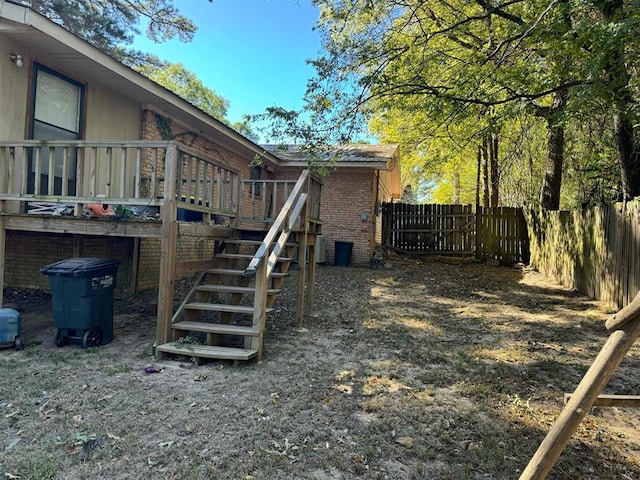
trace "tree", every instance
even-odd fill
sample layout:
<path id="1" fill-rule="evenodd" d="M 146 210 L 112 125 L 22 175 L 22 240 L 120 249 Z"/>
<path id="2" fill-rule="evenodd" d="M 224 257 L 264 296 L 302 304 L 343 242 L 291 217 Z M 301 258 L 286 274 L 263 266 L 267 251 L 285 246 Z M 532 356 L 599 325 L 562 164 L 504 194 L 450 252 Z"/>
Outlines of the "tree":
<path id="1" fill-rule="evenodd" d="M 503 121 L 517 113 L 523 102 L 535 109 L 545 108 L 554 94 L 580 83 L 560 67 L 576 55 L 565 47 L 549 48 L 551 41 L 567 33 L 566 6 L 545 9 L 546 2 L 525 2 L 516 0 L 497 4 L 480 1 L 472 2 L 378 2 L 375 7 L 368 2 L 321 2 L 327 55 L 315 62 L 319 77 L 310 90 L 311 105 L 317 111 L 329 104 L 342 108 L 346 119 L 390 109 L 402 110 L 402 115 L 413 115 L 416 106 L 444 125 L 483 115 L 488 117 L 489 124 Z M 497 202 L 499 187 L 497 155 L 489 155 L 493 205 Z M 491 154 L 497 146 L 495 134 L 488 133 L 485 148 Z M 345 99 L 344 88 L 335 88 L 338 83 L 354 85 L 352 98 Z M 550 150 L 550 162 L 559 163 L 561 172 L 561 152 Z M 541 197 L 554 196 L 554 201 L 559 200 L 559 192 L 554 189 Z M 553 115 L 554 125 L 559 126 L 562 116 Z"/>
<path id="2" fill-rule="evenodd" d="M 631 86 L 629 55 L 623 56 L 639 43 L 632 21 L 637 18 L 638 2 L 558 0 L 453 1 L 383 0 L 375 2 L 360 0 L 315 0 L 321 11 L 318 27 L 323 37 L 324 54 L 311 62 L 318 72 L 308 85 L 306 100 L 313 127 L 320 135 L 314 138 L 306 127 L 303 131 L 306 137 L 333 141 L 348 138 L 373 119 L 394 117 L 407 120 L 403 133 L 416 129 L 410 136 L 423 138 L 409 155 L 416 161 L 415 153 L 423 154 L 430 139 L 446 136 L 446 130 L 453 124 L 483 118 L 474 132 L 466 131 L 465 138 L 477 138 L 482 145 L 482 133 L 489 125 L 494 133 L 526 115 L 537 115 L 547 123 L 547 166 L 540 199 L 548 208 L 558 208 L 561 194 L 565 129 L 572 116 L 588 112 L 601 114 L 607 95 L 617 100 L 618 110 L 628 117 L 636 103 Z M 638 149 L 631 142 L 634 124 L 619 115 L 619 157 L 630 159 L 620 163 L 623 178 L 635 179 Z M 494 163 L 489 170 L 498 175 L 501 169 Z M 429 122 L 416 122 L 417 118 L 428 118 Z M 627 63 L 611 60 L 625 58 Z"/>
<path id="3" fill-rule="evenodd" d="M 139 64 L 149 62 L 149 57 L 141 52 L 125 48 L 132 43 L 134 35 L 141 33 L 139 27 L 142 19 L 147 25 L 145 32 L 148 37 L 157 43 L 177 37 L 184 42 L 191 41 L 197 27 L 188 19 L 181 15 L 171 0 L 24 0 L 30 7 L 78 36 L 94 46 L 128 64 Z"/>
<path id="4" fill-rule="evenodd" d="M 204 85 L 200 79 L 192 72 L 185 68 L 183 64 L 164 62 L 153 56 L 150 63 L 134 67 L 137 71 L 186 100 L 201 110 L 233 128 L 253 141 L 259 141 L 258 136 L 247 121 L 243 121 L 232 123 L 227 118 L 228 109 L 230 104 L 228 100 L 218 94 L 213 90 Z"/>
<path id="5" fill-rule="evenodd" d="M 605 97 L 611 101 L 615 140 L 620 168 L 623 194 L 626 200 L 640 195 L 640 141 L 638 137 L 638 122 L 640 118 L 638 99 L 634 97 L 631 81 L 630 68 L 637 68 L 637 49 L 635 55 L 627 55 L 635 43 L 637 48 L 640 7 L 640 2 L 619 0 L 600 0 L 592 2 L 604 19 L 594 29 L 605 37 L 599 42 L 588 46 L 592 52 L 599 51 L 599 55 L 595 55 L 596 65 L 601 66 L 605 75 L 600 76 Z"/>
<path id="6" fill-rule="evenodd" d="M 221 120 L 225 120 L 229 106 L 229 101 L 225 99 L 212 90 L 205 86 L 197 77 L 194 73 L 186 69 L 182 63 L 175 63 L 163 62 L 158 59 L 153 64 L 136 67 L 137 71 L 181 97 L 200 109 L 214 117 Z"/>

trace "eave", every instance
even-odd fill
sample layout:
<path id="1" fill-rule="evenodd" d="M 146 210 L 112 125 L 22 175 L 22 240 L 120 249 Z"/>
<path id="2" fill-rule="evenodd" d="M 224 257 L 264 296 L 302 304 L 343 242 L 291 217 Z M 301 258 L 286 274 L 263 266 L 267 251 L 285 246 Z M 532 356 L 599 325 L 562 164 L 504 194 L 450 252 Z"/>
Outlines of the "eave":
<path id="1" fill-rule="evenodd" d="M 67 75 L 90 82 L 102 84 L 142 105 L 151 105 L 173 118 L 183 121 L 196 131 L 235 152 L 249 158 L 259 155 L 269 162 L 279 166 L 280 159 L 218 120 L 202 111 L 160 85 L 152 81 L 96 48 L 50 20 L 31 9 L 5 0 L 0 0 L 0 33 L 29 48 L 33 59 L 62 71 Z"/>

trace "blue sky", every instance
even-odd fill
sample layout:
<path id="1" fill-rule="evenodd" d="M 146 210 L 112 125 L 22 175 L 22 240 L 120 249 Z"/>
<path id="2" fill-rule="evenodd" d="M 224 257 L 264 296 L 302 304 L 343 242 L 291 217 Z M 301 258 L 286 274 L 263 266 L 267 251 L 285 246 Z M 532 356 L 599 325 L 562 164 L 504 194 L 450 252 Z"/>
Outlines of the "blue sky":
<path id="1" fill-rule="evenodd" d="M 154 54 L 167 61 L 184 64 L 186 68 L 195 73 L 205 85 L 230 101 L 230 106 L 227 117 L 232 122 L 242 120 L 242 115 L 261 113 L 268 107 L 275 105 L 290 109 L 299 109 L 303 106 L 302 97 L 306 87 L 306 82 L 314 73 L 313 68 L 305 64 L 305 59 L 316 57 L 320 47 L 319 33 L 312 31 L 318 17 L 318 10 L 312 6 L 310 0 L 215 0 L 211 3 L 206 0 L 174 0 L 174 4 L 181 13 L 196 23 L 198 30 L 191 44 L 174 41 L 156 44 L 143 37 L 137 38 L 133 48 Z"/>

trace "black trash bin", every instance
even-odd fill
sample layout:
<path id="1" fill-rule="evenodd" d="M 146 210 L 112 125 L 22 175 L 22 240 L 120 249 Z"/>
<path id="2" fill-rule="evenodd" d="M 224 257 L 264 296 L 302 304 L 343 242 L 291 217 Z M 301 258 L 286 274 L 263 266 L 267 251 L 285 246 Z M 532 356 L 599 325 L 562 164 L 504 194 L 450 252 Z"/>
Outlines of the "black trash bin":
<path id="1" fill-rule="evenodd" d="M 68 259 L 45 266 L 40 271 L 49 277 L 50 290 L 52 294 L 54 323 L 56 328 L 55 344 L 60 347 L 68 343 L 77 343 L 85 347 L 104 345 L 113 340 L 113 294 L 119 261 L 111 258 L 92 258 L 82 257 Z"/>
<path id="2" fill-rule="evenodd" d="M 335 240 L 334 260 L 334 266 L 349 266 L 351 259 L 353 244 L 352 242 L 336 241 Z"/>

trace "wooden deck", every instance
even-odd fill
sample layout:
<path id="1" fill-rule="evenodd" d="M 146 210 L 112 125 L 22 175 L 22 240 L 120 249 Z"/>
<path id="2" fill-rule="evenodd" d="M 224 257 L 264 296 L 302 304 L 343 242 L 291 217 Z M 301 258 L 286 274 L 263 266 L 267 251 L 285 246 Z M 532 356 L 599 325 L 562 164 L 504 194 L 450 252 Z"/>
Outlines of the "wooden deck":
<path id="1" fill-rule="evenodd" d="M 7 231 L 100 237 L 155 238 L 160 240 L 160 267 L 159 271 L 157 344 L 165 344 L 170 337 L 173 313 L 174 283 L 177 276 L 192 272 L 215 272 L 211 253 L 206 260 L 178 260 L 178 237 L 185 236 L 220 241 L 228 240 L 244 221 L 253 228 L 268 228 L 270 224 L 280 222 L 282 232 L 304 232 L 303 244 L 311 243 L 321 228 L 319 216 L 321 184 L 306 171 L 299 180 L 242 180 L 237 169 L 225 162 L 199 154 L 174 141 L 151 142 L 141 141 L 101 142 L 73 141 L 0 141 L 0 280 L 0 303 L 4 279 Z M 153 207 L 156 213 L 151 217 L 138 218 L 130 215 L 94 215 L 104 205 L 116 206 L 120 209 Z M 275 262 L 292 259 L 279 255 L 287 240 L 281 240 L 272 246 L 269 240 L 267 256 L 271 271 Z M 271 287 L 259 290 L 262 304 L 280 288 Z M 196 215 L 200 221 L 188 222 L 179 220 L 179 211 Z M 239 355 L 246 358 L 260 357 L 261 346 L 255 352 Z M 269 277 L 284 277 L 284 273 L 269 271 Z M 64 210 L 65 215 L 54 212 L 56 205 Z M 285 205 L 292 210 L 283 215 L 281 211 Z M 243 269 L 233 274 L 247 275 Z M 275 250 L 275 257 L 270 258 L 271 248 Z M 304 284 L 298 291 L 305 293 Z M 292 203 L 292 194 L 298 203 Z"/>

